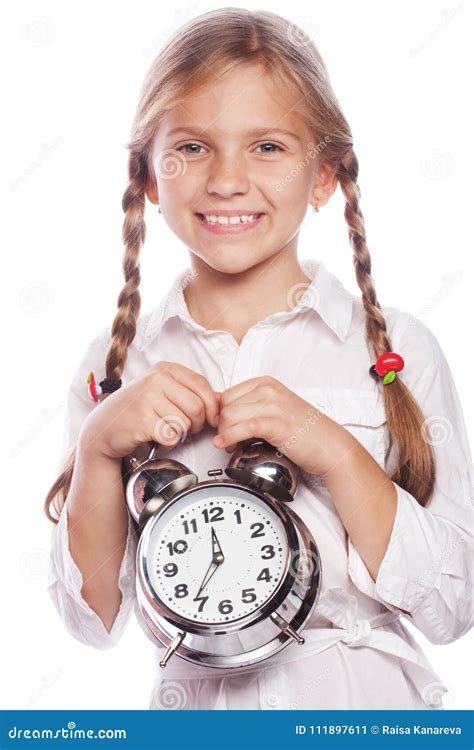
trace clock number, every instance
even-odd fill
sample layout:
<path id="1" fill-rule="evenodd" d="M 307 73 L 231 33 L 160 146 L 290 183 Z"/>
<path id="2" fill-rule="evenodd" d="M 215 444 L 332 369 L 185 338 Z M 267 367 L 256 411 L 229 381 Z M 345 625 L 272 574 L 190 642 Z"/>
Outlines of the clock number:
<path id="1" fill-rule="evenodd" d="M 257 529 L 251 534 L 251 538 L 266 536 L 265 535 L 263 531 L 264 527 L 264 524 L 260 522 L 256 522 L 252 524 L 251 524 L 250 528 L 253 529 Z"/>
<path id="2" fill-rule="evenodd" d="M 182 554 L 187 550 L 188 546 L 186 540 L 178 540 L 174 542 L 168 542 L 166 546 L 167 546 L 170 556 L 174 554 L 174 553 L 178 554 Z"/>
<path id="3" fill-rule="evenodd" d="M 227 600 L 223 600 L 219 603 L 218 608 L 220 613 L 223 614 L 227 614 L 233 611 L 233 607 L 230 599 Z"/>
<path id="4" fill-rule="evenodd" d="M 257 577 L 257 580 L 264 580 L 268 582 L 271 580 L 270 571 L 269 573 L 269 568 L 263 568 L 261 572 Z"/>
<path id="5" fill-rule="evenodd" d="M 166 577 L 172 577 L 176 575 L 178 571 L 178 566 L 174 563 L 168 563 L 163 566 L 163 569 Z"/>
<path id="6" fill-rule="evenodd" d="M 175 586 L 175 597 L 178 598 L 182 598 L 187 596 L 189 592 L 188 591 L 187 584 L 183 583 L 182 583 Z"/>
<path id="7" fill-rule="evenodd" d="M 202 512 L 206 523 L 212 522 L 213 523 L 219 521 L 224 520 L 224 512 L 222 507 L 217 506 L 209 509 L 204 508 Z"/>
<path id="8" fill-rule="evenodd" d="M 209 597 L 207 596 L 196 597 L 198 598 L 194 600 L 196 601 L 199 601 L 200 603 L 198 611 L 201 612 L 202 612 L 203 608 Z"/>
<path id="9" fill-rule="evenodd" d="M 255 593 L 254 594 L 255 590 L 254 588 L 250 588 L 242 590 L 242 601 L 245 603 L 249 603 L 255 601 L 257 597 Z"/>
<path id="10" fill-rule="evenodd" d="M 267 545 L 262 546 L 261 551 L 267 550 L 269 554 L 262 554 L 261 557 L 263 559 L 269 559 L 275 556 L 274 546 L 269 544 Z"/>
<path id="11" fill-rule="evenodd" d="M 190 520 L 191 529 L 192 527 L 192 532 L 195 533 L 197 532 L 197 526 L 196 519 L 194 518 Z M 187 520 L 186 520 L 182 522 L 186 536 L 190 533 L 189 529 L 189 525 Z"/>
<path id="12" fill-rule="evenodd" d="M 234 513 L 235 517 L 236 515 L 237 523 L 240 524 L 242 523 L 241 517 L 241 513 L 239 509 L 237 509 Z"/>

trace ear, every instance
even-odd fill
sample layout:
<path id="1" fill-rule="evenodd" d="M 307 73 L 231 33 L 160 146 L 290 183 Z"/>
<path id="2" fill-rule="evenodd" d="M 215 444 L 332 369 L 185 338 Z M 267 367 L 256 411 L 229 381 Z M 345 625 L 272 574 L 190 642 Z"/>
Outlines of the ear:
<path id="1" fill-rule="evenodd" d="M 337 188 L 338 182 L 335 168 L 325 163 L 321 163 L 318 168 L 317 174 L 314 183 L 311 194 L 311 202 L 314 203 L 318 200 L 319 206 L 325 205 L 329 200 Z"/>
<path id="2" fill-rule="evenodd" d="M 150 201 L 152 203 L 158 205 L 159 201 L 156 184 L 154 179 L 150 176 L 146 184 L 145 189 L 145 193 Z"/>

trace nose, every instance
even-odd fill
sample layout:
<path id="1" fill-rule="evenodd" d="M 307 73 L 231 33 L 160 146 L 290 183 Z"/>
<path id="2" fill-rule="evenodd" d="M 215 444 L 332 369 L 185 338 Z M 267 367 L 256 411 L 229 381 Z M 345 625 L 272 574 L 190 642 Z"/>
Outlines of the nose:
<path id="1" fill-rule="evenodd" d="M 210 173 L 208 178 L 207 187 L 209 194 L 218 194 L 225 197 L 229 197 L 236 193 L 246 193 L 248 189 L 249 183 L 247 171 L 247 166 L 243 157 L 230 154 L 222 154 L 215 157 L 210 168 Z"/>

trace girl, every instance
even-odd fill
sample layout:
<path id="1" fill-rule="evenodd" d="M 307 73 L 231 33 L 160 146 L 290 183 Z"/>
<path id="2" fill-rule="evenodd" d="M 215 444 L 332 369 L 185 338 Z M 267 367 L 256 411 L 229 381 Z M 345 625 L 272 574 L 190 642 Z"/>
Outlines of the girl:
<path id="1" fill-rule="evenodd" d="M 46 497 L 46 514 L 54 522 L 49 591 L 68 631 L 81 642 L 105 649 L 118 643 L 135 601 L 135 561 L 137 534 L 125 505 L 122 458 L 147 454 L 151 441 L 199 474 L 227 465 L 230 450 L 247 437 L 262 437 L 286 454 L 301 470 L 300 486 L 293 507 L 314 533 L 322 558 L 323 588 L 303 646 L 292 644 L 274 657 L 239 672 L 196 666 L 174 656 L 163 671 L 157 665 L 157 680 L 150 701 L 150 708 L 251 708 L 368 709 L 441 708 L 445 689 L 401 619 L 405 617 L 434 644 L 451 643 L 471 628 L 472 464 L 462 413 L 450 370 L 435 336 L 422 322 L 395 308 L 381 308 L 376 296 L 357 183 L 358 165 L 350 129 L 332 89 L 324 63 L 311 40 L 289 21 L 270 12 L 225 8 L 200 15 L 178 31 L 155 59 L 144 82 L 130 140 L 129 183 L 123 196 L 124 283 L 113 324 L 96 337 L 85 352 L 69 391 L 65 467 Z M 297 260 L 298 234 L 309 204 L 318 212 L 330 199 L 339 184 L 345 199 L 345 215 L 361 299 L 349 293 L 321 262 Z M 175 281 L 161 304 L 140 317 L 139 252 L 145 238 L 145 195 L 189 250 L 191 265 Z M 158 662 L 166 649 L 155 648 Z"/>

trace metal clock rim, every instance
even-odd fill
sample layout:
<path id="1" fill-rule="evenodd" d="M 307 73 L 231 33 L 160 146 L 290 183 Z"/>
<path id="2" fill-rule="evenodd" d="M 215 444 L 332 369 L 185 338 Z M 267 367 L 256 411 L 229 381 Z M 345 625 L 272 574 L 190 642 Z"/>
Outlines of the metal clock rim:
<path id="1" fill-rule="evenodd" d="M 230 655 L 221 655 L 194 651 L 183 643 L 178 646 L 176 652 L 182 659 L 205 668 L 217 668 L 230 673 L 237 673 L 239 670 L 270 658 L 288 646 L 292 639 L 290 635 L 282 631 L 276 634 L 275 638 L 251 650 L 240 654 Z M 319 573 L 312 581 L 306 592 L 299 609 L 289 623 L 296 631 L 303 629 L 316 607 L 321 593 L 322 571 L 322 565 L 320 553 L 312 535 L 303 520 L 291 510 L 290 515 L 294 516 L 294 522 L 297 524 L 306 546 L 310 548 L 315 553 Z M 139 601 L 139 613 L 143 619 L 145 625 L 165 648 L 169 646 L 174 636 L 160 630 L 159 624 L 152 620 L 151 616 Z"/>
<path id="2" fill-rule="evenodd" d="M 155 612 L 176 627 L 200 635 L 221 635 L 228 633 L 238 632 L 268 617 L 285 599 L 292 588 L 296 574 L 290 570 L 291 557 L 288 553 L 285 565 L 285 571 L 280 583 L 275 592 L 262 606 L 243 618 L 228 622 L 216 627 L 216 623 L 202 623 L 179 616 L 163 602 L 155 597 L 146 566 L 146 551 L 153 529 L 159 518 L 179 500 L 199 489 L 220 486 L 230 489 L 239 489 L 255 496 L 264 502 L 279 518 L 283 525 L 288 541 L 288 549 L 293 550 L 293 554 L 300 555 L 300 546 L 292 517 L 287 508 L 266 495 L 266 493 L 230 480 L 225 479 L 217 481 L 205 480 L 183 490 L 163 505 L 160 509 L 147 523 L 142 533 L 137 550 L 137 576 L 143 592 L 149 604 Z"/>

